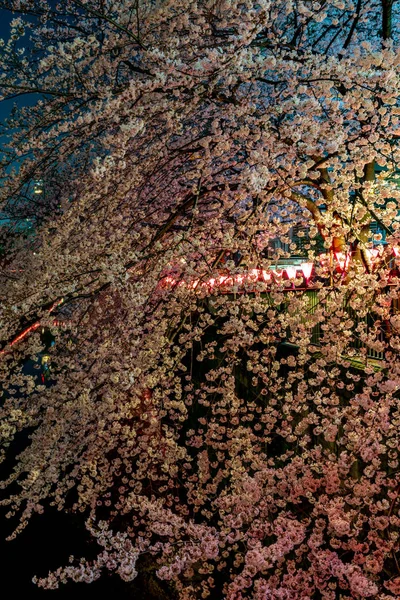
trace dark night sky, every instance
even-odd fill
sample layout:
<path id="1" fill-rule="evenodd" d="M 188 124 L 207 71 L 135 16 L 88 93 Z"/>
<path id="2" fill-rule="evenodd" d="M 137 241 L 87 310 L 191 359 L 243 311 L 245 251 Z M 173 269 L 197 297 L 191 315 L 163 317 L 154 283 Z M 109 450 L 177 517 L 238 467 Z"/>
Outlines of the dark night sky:
<path id="1" fill-rule="evenodd" d="M 5 102 L 0 102 L 0 122 L 4 121 L 4 119 L 8 116 L 10 111 L 12 107 L 15 103 L 20 106 L 31 103 L 37 99 L 32 97 L 26 96 L 21 96 Z M 11 20 L 17 16 L 9 11 L 4 9 L 0 9 L 0 38 L 7 40 L 9 35 L 10 25 Z M 1 70 L 1 63 L 0 65 L 0 72 Z"/>
<path id="2" fill-rule="evenodd" d="M 4 39 L 8 39 L 9 28 L 9 24 L 13 17 L 13 16 L 10 12 L 0 8 L 0 38 Z M 0 121 L 3 121 L 6 116 L 7 116 L 12 105 L 12 102 L 2 102 L 0 105 Z"/>
<path id="3" fill-rule="evenodd" d="M 22 95 L 7 101 L 0 102 L 0 123 L 4 121 L 8 116 L 14 104 L 21 106 L 35 103 L 38 98 L 32 95 Z M 10 28 L 10 23 L 17 15 L 14 14 L 4 9 L 0 9 L 0 38 L 7 40 L 9 36 Z M 5 139 L 0 136 L 0 148 Z M 0 73 L 1 71 L 1 60 L 0 62 Z M 24 43 L 25 41 L 27 38 L 24 38 Z"/>
<path id="4" fill-rule="evenodd" d="M 75 517 L 57 514 L 53 511 L 39 519 L 33 518 L 32 523 L 17 539 L 10 542 L 5 541 L 5 536 L 13 530 L 10 522 L 3 517 L 7 510 L 0 508 L 0 554 L 2 565 L 1 600 L 11 600 L 19 597 L 31 600 L 81 600 L 97 600 L 102 592 L 107 597 L 121 600 L 132 598 L 139 600 L 152 597 L 147 595 L 145 582 L 139 580 L 131 585 L 124 584 L 118 577 L 105 577 L 90 586 L 79 584 L 63 586 L 58 591 L 43 591 L 34 586 L 31 580 L 34 574 L 41 576 L 46 575 L 49 570 L 68 563 L 68 556 L 74 552 L 78 555 L 85 554 L 92 547 L 88 541 L 81 521 Z M 14 16 L 7 11 L 0 9 L 0 38 L 8 39 L 9 24 Z M 30 96 L 23 96 L 8 102 L 0 102 L 0 122 L 6 118 L 14 102 L 18 101 L 19 106 L 30 101 Z M 0 480 L 5 475 L 0 472 Z"/>
<path id="5" fill-rule="evenodd" d="M 9 23 L 12 18 L 12 16 L 10 12 L 3 9 L 0 9 L 0 37 L 5 37 L 7 34 L 9 26 Z"/>

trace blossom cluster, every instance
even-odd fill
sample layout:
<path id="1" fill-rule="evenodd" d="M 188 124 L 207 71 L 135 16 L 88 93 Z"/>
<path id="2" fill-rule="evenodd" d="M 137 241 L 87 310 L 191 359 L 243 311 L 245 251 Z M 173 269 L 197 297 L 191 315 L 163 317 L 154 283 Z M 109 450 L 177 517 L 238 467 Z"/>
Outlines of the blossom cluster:
<path id="1" fill-rule="evenodd" d="M 385 18 L 377 2 L 260 0 L 63 1 L 62 6 L 48 0 L 8 0 L 7 6 L 22 16 L 12 22 L 11 40 L 1 45 L 0 97 L 8 99 L 14 94 L 40 94 L 38 102 L 10 116 L 7 151 L 1 161 L 0 209 L 15 223 L 30 209 L 36 216 L 36 229 L 30 237 L 18 227 L 5 243 L 1 262 L 0 369 L 1 377 L 0 432 L 3 461 L 11 454 L 21 431 L 29 431 L 29 438 L 2 482 L 0 502 L 18 522 L 13 537 L 48 506 L 81 514 L 100 549 L 97 559 L 76 559 L 35 582 L 50 590 L 69 580 L 91 583 L 108 570 L 130 582 L 147 556 L 156 575 L 182 600 L 209 598 L 269 600 L 334 600 L 338 598 L 393 600 L 400 595 L 400 440 L 399 189 L 395 173 L 400 160 L 400 56 L 398 31 L 389 27 L 399 18 L 397 4 Z M 314 267 L 308 287 L 298 290 L 278 274 L 293 254 Z M 46 349 L 51 377 L 46 382 L 26 371 L 28 360 L 36 362 Z M 46 193 L 39 200 L 32 196 L 31 181 L 41 179 Z M 250 274 L 273 273 L 266 284 Z M 43 339 L 49 331 L 56 342 L 48 349 Z"/>

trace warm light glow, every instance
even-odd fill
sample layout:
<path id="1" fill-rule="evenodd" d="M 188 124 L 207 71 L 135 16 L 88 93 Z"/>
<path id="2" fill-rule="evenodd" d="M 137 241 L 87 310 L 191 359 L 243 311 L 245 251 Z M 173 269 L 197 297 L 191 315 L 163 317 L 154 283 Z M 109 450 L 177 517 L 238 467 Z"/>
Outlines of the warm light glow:
<path id="1" fill-rule="evenodd" d="M 300 266 L 305 279 L 306 279 L 307 282 L 311 276 L 313 268 L 313 263 L 311 262 L 307 262 L 309 263 L 302 263 Z"/>
<path id="2" fill-rule="evenodd" d="M 323 253 L 318 256 L 318 261 L 320 262 L 321 266 L 325 267 L 325 266 L 329 265 L 329 255 L 325 253 Z"/>
<path id="3" fill-rule="evenodd" d="M 337 261 L 342 272 L 346 270 L 347 269 L 350 257 L 348 253 L 340 252 L 336 252 L 335 255 Z"/>
<path id="4" fill-rule="evenodd" d="M 370 248 L 372 249 L 367 249 L 367 254 L 370 260 L 372 260 L 378 256 L 379 254 L 379 250 L 376 248 Z"/>
<path id="5" fill-rule="evenodd" d="M 236 286 L 250 285 L 259 282 L 269 285 L 273 279 L 278 282 L 282 280 L 284 270 L 290 281 L 294 282 L 298 274 L 298 267 L 294 266 L 289 266 L 283 270 L 273 269 L 269 270 L 261 269 L 250 269 L 248 272 L 234 275 L 222 275 L 203 280 L 197 279 L 187 283 L 184 279 L 180 280 L 171 275 L 164 276 L 160 283 L 160 287 L 167 287 L 172 288 L 178 286 L 185 286 L 192 289 L 203 288 L 221 288 L 229 291 L 229 287 Z M 313 263 L 302 263 L 300 267 L 308 283 L 313 267 Z"/>
<path id="6" fill-rule="evenodd" d="M 37 321 L 25 329 L 12 340 L 8 345 L 9 348 L 13 346 L 24 339 L 33 331 L 39 328 L 41 325 L 40 321 Z M 48 311 L 49 314 L 58 306 L 64 302 L 63 298 L 57 300 L 53 303 Z M 7 352 L 7 347 L 0 351 L 0 356 L 3 355 Z M 54 324 L 57 324 L 57 321 L 54 321 Z"/>
<path id="7" fill-rule="evenodd" d="M 282 279 L 283 275 L 283 270 L 280 270 L 274 269 L 272 272 L 274 278 L 278 281 Z"/>
<path id="8" fill-rule="evenodd" d="M 266 283 L 270 282 L 272 278 L 271 272 L 269 272 L 265 270 L 261 270 L 261 279 Z"/>
<path id="9" fill-rule="evenodd" d="M 176 284 L 176 279 L 170 276 L 168 276 L 163 279 L 163 283 L 167 284 L 172 286 L 175 282 Z"/>
<path id="10" fill-rule="evenodd" d="M 36 322 L 27 328 L 20 334 L 15 338 L 14 338 L 10 344 L 10 346 L 11 346 L 22 340 L 31 332 L 35 330 L 40 327 L 40 322 Z"/>
<path id="11" fill-rule="evenodd" d="M 289 280 L 293 280 L 296 279 L 297 270 L 296 267 L 292 267 L 292 266 L 286 268 L 286 272 L 289 279 Z"/>
<path id="12" fill-rule="evenodd" d="M 393 248 L 393 252 L 396 257 L 399 257 L 400 255 L 400 248 L 395 246 Z"/>

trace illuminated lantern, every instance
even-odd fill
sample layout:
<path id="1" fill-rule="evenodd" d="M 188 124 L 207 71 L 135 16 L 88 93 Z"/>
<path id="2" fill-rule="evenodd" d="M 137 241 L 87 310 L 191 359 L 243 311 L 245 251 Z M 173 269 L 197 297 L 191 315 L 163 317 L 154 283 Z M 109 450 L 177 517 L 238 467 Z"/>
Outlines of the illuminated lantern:
<path id="1" fill-rule="evenodd" d="M 336 259 L 339 264 L 340 269 L 343 273 L 347 269 L 350 257 L 348 253 L 341 252 L 337 252 L 336 251 L 335 256 Z"/>
<path id="2" fill-rule="evenodd" d="M 287 267 L 286 270 L 285 268 L 288 279 L 292 282 L 292 286 L 293 290 L 295 288 L 295 284 L 294 281 L 296 278 L 296 276 L 297 272 L 296 267 Z"/>
<path id="3" fill-rule="evenodd" d="M 286 273 L 290 281 L 291 280 L 295 280 L 296 278 L 296 274 L 297 272 L 296 267 L 287 267 L 286 269 Z"/>
<path id="4" fill-rule="evenodd" d="M 272 272 L 273 278 L 274 278 L 276 282 L 280 282 L 282 280 L 283 274 L 283 270 L 279 270 L 275 269 Z"/>
<path id="5" fill-rule="evenodd" d="M 234 284 L 239 284 L 239 285 L 243 283 L 244 277 L 243 275 L 239 274 L 234 276 L 233 281 Z"/>
<path id="6" fill-rule="evenodd" d="M 309 263 L 302 263 L 300 266 L 304 277 L 306 281 L 306 286 L 308 286 L 309 280 L 311 276 L 313 268 L 313 263 L 311 262 L 307 262 Z"/>
<path id="7" fill-rule="evenodd" d="M 259 270 L 257 269 L 252 269 L 248 271 L 247 278 L 250 283 L 251 282 L 257 282 L 259 277 Z"/>
<path id="8" fill-rule="evenodd" d="M 260 271 L 262 281 L 263 281 L 266 283 L 270 282 L 272 277 L 271 273 L 265 270 L 261 270 L 261 273 Z"/>

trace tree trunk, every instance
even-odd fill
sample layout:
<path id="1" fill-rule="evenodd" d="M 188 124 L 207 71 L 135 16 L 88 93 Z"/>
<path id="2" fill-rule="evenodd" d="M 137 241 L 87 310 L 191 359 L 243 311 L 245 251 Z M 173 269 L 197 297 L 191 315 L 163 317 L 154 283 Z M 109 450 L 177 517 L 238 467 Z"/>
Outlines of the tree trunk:
<path id="1" fill-rule="evenodd" d="M 391 38 L 392 34 L 392 16 L 393 0 L 381 0 L 382 4 L 382 39 L 387 40 Z"/>

